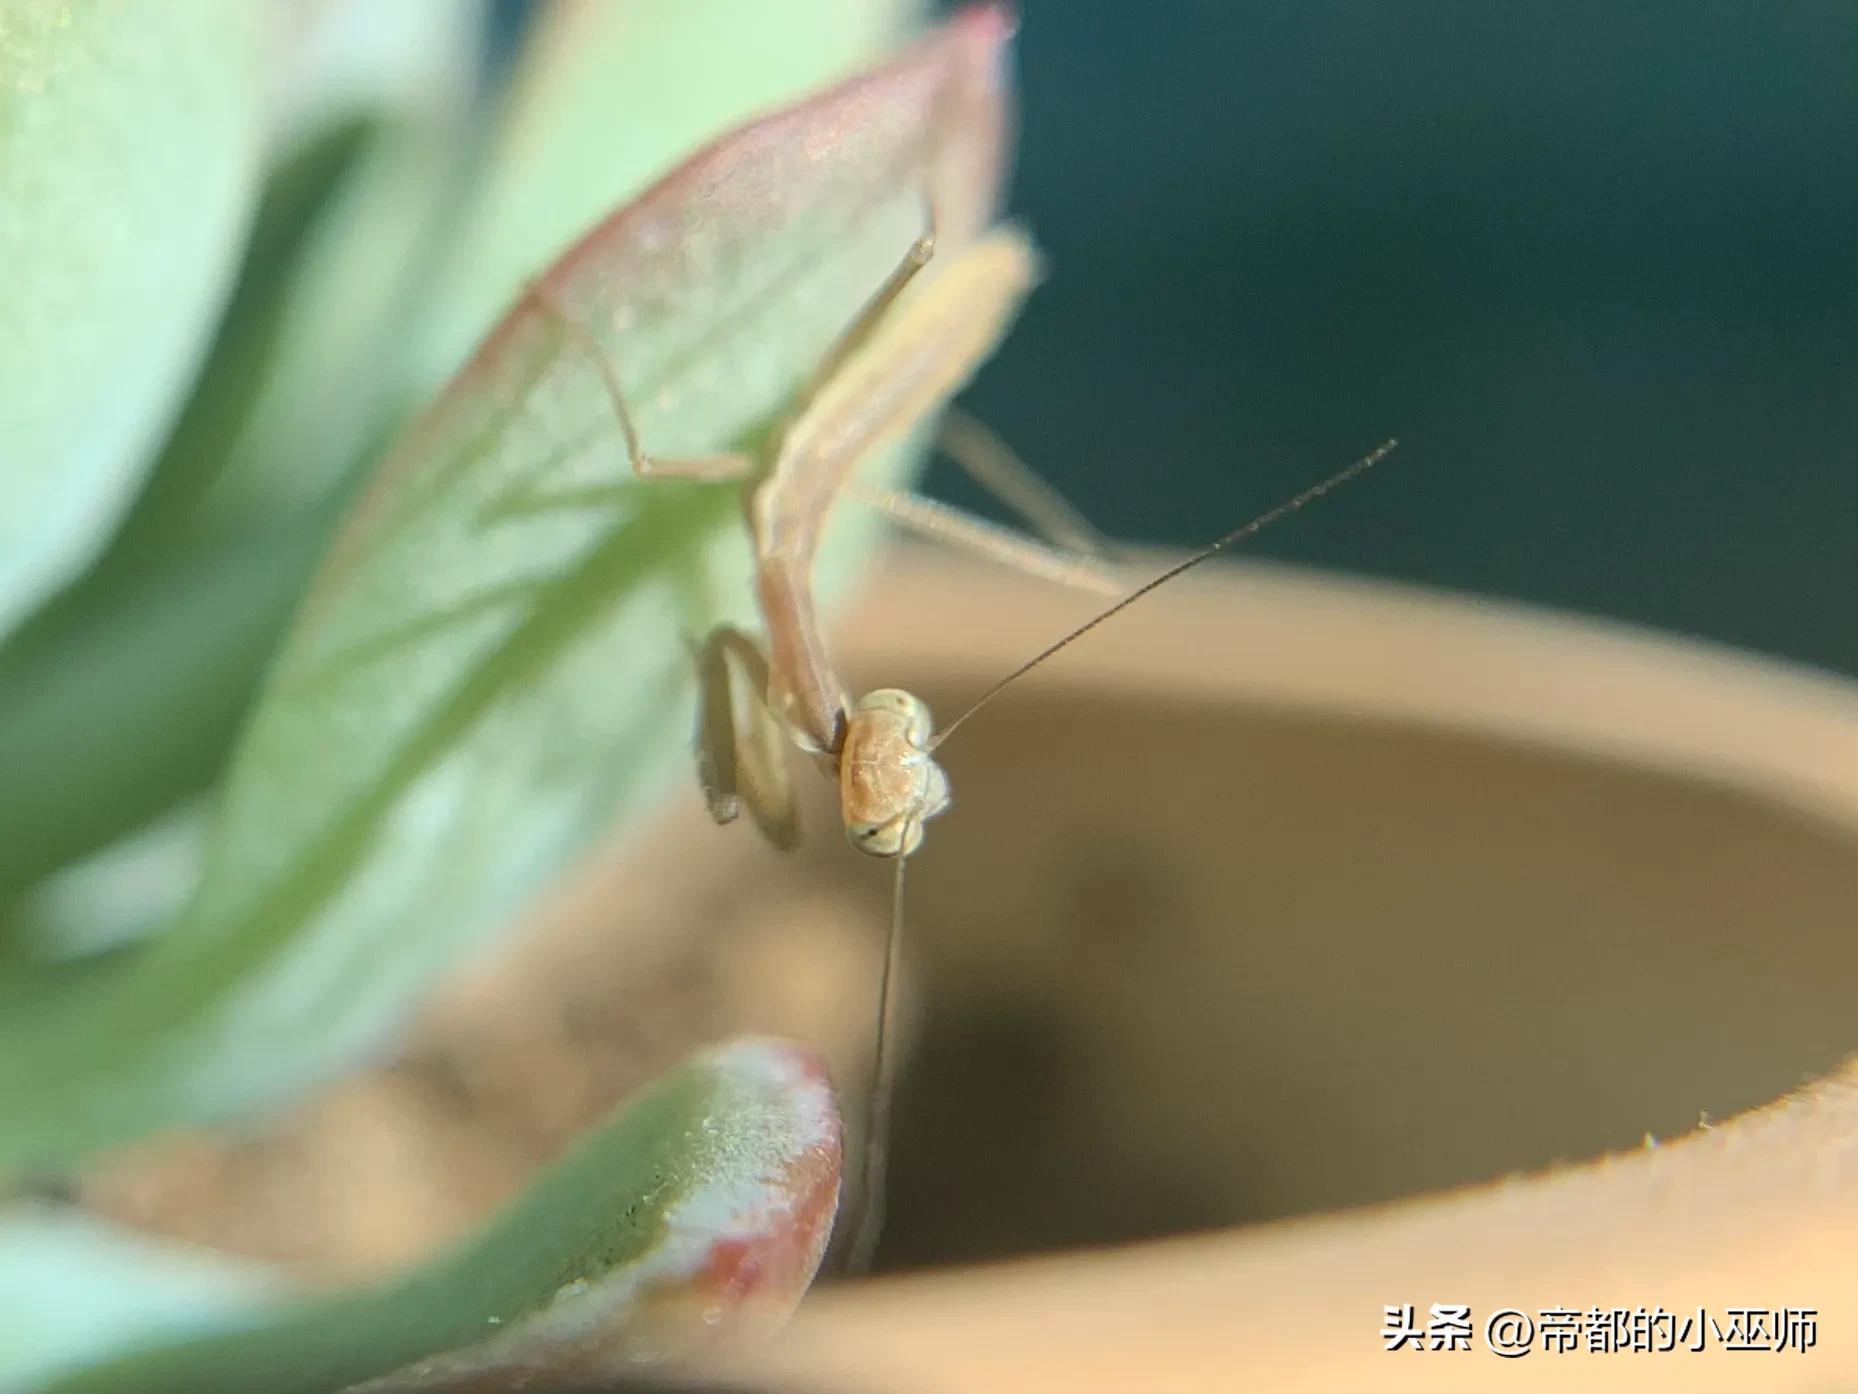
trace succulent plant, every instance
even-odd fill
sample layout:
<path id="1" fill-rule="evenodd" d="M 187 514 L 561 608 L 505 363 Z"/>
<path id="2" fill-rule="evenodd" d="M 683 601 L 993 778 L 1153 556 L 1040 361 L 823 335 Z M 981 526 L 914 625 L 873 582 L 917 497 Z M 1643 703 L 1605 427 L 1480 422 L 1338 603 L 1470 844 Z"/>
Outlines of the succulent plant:
<path id="1" fill-rule="evenodd" d="M 180 1124 L 250 1118 L 384 1050 L 433 982 L 501 931 L 607 829 L 653 800 L 689 755 L 688 633 L 752 616 L 734 491 L 631 479 L 597 363 L 525 290 L 535 276 L 574 299 L 635 394 L 640 430 L 664 453 L 737 446 L 768 426 L 920 221 L 924 151 L 952 173 L 936 199 L 984 217 L 1000 170 L 1003 19 L 980 9 L 905 47 L 909 5 L 870 0 L 548 7 L 508 65 L 480 59 L 488 12 L 454 3 L 20 0 L 0 23 L 0 646 L 0 1174 L 14 1179 L 0 1222 L 0 1387 L 187 1391 L 426 1387 L 495 1371 L 583 1372 L 759 1329 L 797 1302 L 820 1259 L 839 1190 L 838 1116 L 820 1070 L 802 1047 L 751 1038 L 718 1046 L 642 1093 L 472 1241 L 395 1282 L 312 1299 L 244 1263 L 164 1247 L 43 1199 L 44 1185 L 98 1152 Z M 861 553 L 856 529 L 824 560 L 828 590 Z"/>

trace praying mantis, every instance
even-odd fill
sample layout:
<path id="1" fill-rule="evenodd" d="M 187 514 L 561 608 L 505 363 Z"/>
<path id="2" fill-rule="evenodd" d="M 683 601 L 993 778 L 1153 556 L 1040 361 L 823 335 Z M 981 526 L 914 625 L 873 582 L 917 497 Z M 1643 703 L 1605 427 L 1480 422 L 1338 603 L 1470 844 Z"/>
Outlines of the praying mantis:
<path id="1" fill-rule="evenodd" d="M 1087 558 L 1047 547 L 926 498 L 861 486 L 851 477 L 860 464 L 946 403 L 994 348 L 1037 275 L 1037 256 L 1023 231 L 1004 224 L 971 243 L 919 296 L 905 293 L 934 258 L 933 216 L 928 227 L 828 351 L 761 452 L 658 458 L 644 449 L 612 361 L 569 310 L 532 287 L 547 312 L 562 322 L 599 370 L 636 476 L 738 484 L 742 492 L 766 643 L 731 625 L 718 626 L 696 648 L 702 701 L 697 743 L 699 775 L 710 813 L 720 824 L 735 820 L 745 806 L 772 843 L 789 848 L 797 838 L 796 799 L 785 768 L 785 736 L 839 783 L 844 828 L 853 847 L 876 857 L 906 857 L 921 844 L 924 824 L 948 806 L 947 780 L 930 754 L 931 725 L 926 707 L 906 691 L 883 687 L 852 702 L 825 647 L 810 576 L 833 506 L 843 496 L 868 503 L 908 528 L 956 543 L 1043 577 L 1100 593 L 1116 593 L 1117 585 Z M 1044 485 L 969 423 L 955 436 L 951 454 L 1053 536 L 1080 550 L 1101 551 L 1094 533 Z M 737 711 L 728 666 L 746 673 L 754 698 L 748 711 Z"/>
<path id="2" fill-rule="evenodd" d="M 970 424 L 943 438 L 951 454 L 1052 540 L 1047 546 L 919 496 L 865 488 L 853 478 L 859 464 L 945 406 L 997 346 L 1038 276 L 1038 257 L 1025 231 L 1007 222 L 982 234 L 926 278 L 935 253 L 934 208 L 925 209 L 925 230 L 827 351 L 761 450 L 678 458 L 653 457 L 639 437 L 618 371 L 584 323 L 537 285 L 529 291 L 597 366 L 635 476 L 729 482 L 741 488 L 765 640 L 730 625 L 718 626 L 695 647 L 699 680 L 698 773 L 709 812 L 718 824 L 735 820 L 744 807 L 773 844 L 789 848 L 797 839 L 796 803 L 785 748 L 796 744 L 838 787 L 845 836 L 858 851 L 894 861 L 893 908 L 879 993 L 876 1058 L 867 1124 L 862 1215 L 850 1247 L 850 1270 L 867 1267 L 880 1227 L 893 1066 L 888 1029 L 900 951 L 905 865 L 922 843 L 925 824 L 948 808 L 951 788 L 935 752 L 955 728 L 1019 677 L 1151 590 L 1371 467 L 1395 446 L 1392 441 L 1135 589 L 1005 677 L 938 734 L 926 704 L 903 688 L 881 687 L 853 700 L 831 661 L 812 596 L 812 567 L 833 508 L 841 498 L 859 498 L 906 526 L 1064 584 L 1111 595 L 1122 589 L 1101 567 L 1097 536 L 1045 485 Z M 747 679 L 748 708 L 738 709 L 732 666 Z"/>

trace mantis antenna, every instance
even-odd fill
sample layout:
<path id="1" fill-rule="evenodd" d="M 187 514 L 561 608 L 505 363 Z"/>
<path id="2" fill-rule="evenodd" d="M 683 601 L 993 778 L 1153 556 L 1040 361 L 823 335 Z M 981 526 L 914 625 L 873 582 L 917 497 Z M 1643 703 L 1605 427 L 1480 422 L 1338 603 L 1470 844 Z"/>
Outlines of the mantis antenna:
<path id="1" fill-rule="evenodd" d="M 1391 438 L 1360 459 L 1223 536 L 1154 577 L 1051 644 L 1000 680 L 931 739 L 930 750 L 938 748 L 956 729 L 1006 689 L 1090 631 L 1165 584 L 1233 546 L 1248 539 L 1324 495 L 1364 474 L 1397 448 L 1398 441 Z"/>
<path id="2" fill-rule="evenodd" d="M 874 1064 L 866 1113 L 866 1136 L 861 1179 L 862 1194 L 860 1215 L 848 1251 L 846 1269 L 852 1275 L 868 1272 L 883 1228 L 886 1204 L 886 1178 L 891 1114 L 895 1090 L 895 1062 L 889 1026 L 894 985 L 901 955 L 902 925 L 907 855 L 895 858 L 891 920 L 880 984 Z"/>
<path id="3" fill-rule="evenodd" d="M 883 1228 L 890 1127 L 895 1088 L 895 1054 L 890 1037 L 903 926 L 905 873 L 909 857 L 907 849 L 895 856 L 891 920 L 881 978 L 876 1031 L 875 1059 L 867 1111 L 867 1133 L 861 1179 L 861 1212 L 848 1249 L 846 1271 L 855 1274 L 867 1272 Z M 1198 550 L 1132 591 L 1051 644 L 997 682 L 929 741 L 924 756 L 938 748 L 954 730 L 1007 688 L 1089 632 L 1166 583 L 1237 544 L 1251 538 L 1315 500 L 1366 473 L 1397 448 L 1398 441 L 1390 438 L 1360 459 Z M 916 840 L 906 835 L 901 846 L 913 849 Z"/>

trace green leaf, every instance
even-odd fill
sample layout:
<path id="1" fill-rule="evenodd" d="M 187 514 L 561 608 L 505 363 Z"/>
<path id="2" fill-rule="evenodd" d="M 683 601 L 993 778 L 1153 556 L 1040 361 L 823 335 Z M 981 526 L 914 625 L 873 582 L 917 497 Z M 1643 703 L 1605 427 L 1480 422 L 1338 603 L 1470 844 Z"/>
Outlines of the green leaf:
<path id="1" fill-rule="evenodd" d="M 12 1392 L 36 1386 L 57 1374 L 149 1341 L 217 1329 L 266 1301 L 280 1286 L 277 1276 L 260 1266 L 177 1245 L 158 1243 L 70 1208 L 22 1204 L 0 1216 L 0 1387 Z"/>
<path id="2" fill-rule="evenodd" d="M 260 145 L 270 9 L 241 0 L 13 1 L 0 10 L 0 347 L 0 632 L 83 567 L 110 533 L 179 404 L 231 276 L 253 194 Z"/>
<path id="3" fill-rule="evenodd" d="M 29 619 L 0 650 L 0 782 L 34 795 L 0 802 L 0 904 L 69 861 L 94 851 L 211 783 L 223 768 L 232 738 L 337 517 L 331 500 L 403 406 L 404 344 L 379 332 L 379 310 L 411 300 L 469 146 L 463 108 L 475 49 L 464 23 L 475 11 L 447 0 L 407 0 L 384 40 L 341 44 L 340 13 L 324 8 L 295 48 L 300 112 L 296 135 L 267 178 L 240 271 L 210 355 L 145 487 L 101 560 Z"/>
<path id="4" fill-rule="evenodd" d="M 9 793 L 0 802 L 0 906 L 74 858 L 101 848 L 210 782 L 223 767 L 228 744 L 324 544 L 328 526 L 307 525 L 264 531 L 130 569 L 96 572 L 36 613 L 0 652 L 0 783 Z"/>
<path id="5" fill-rule="evenodd" d="M 632 479 L 597 363 L 559 319 L 522 300 L 384 463 L 331 554 L 256 710 L 225 786 L 199 892 L 174 929 L 122 968 L 0 1017 L 0 1164 L 45 1164 L 176 1121 L 227 1114 L 319 1076 L 380 1042 L 429 983 L 688 759 L 690 638 L 723 617 L 752 624 L 738 497 L 731 489 Z M 604 222 L 545 276 L 546 293 L 584 319 L 628 388 L 643 438 L 666 456 L 747 445 L 766 430 L 832 340 L 921 230 L 925 159 L 946 243 L 955 248 L 989 217 L 1001 161 L 1003 20 L 988 9 L 968 14 L 888 67 L 732 134 Z"/>
<path id="6" fill-rule="evenodd" d="M 322 507 L 404 413 L 439 381 L 409 383 L 409 336 L 382 328 L 416 323 L 431 294 L 432 267 L 455 235 L 457 206 L 484 141 L 473 112 L 483 17 L 482 5 L 454 0 L 399 0 L 389 9 L 360 0 L 318 8 L 313 20 L 324 54 L 302 78 L 320 118 L 298 117 L 306 132 L 293 145 L 295 166 L 360 123 L 366 134 L 314 220 L 262 282 L 266 301 L 249 329 L 258 353 L 231 346 L 250 376 L 233 433 L 200 451 L 177 439 L 172 450 L 210 460 L 199 494 L 163 520 L 174 534 L 225 531 Z"/>
<path id="7" fill-rule="evenodd" d="M 762 1333 L 784 1321 L 809 1284 L 828 1240 L 840 1190 L 841 1142 L 837 1111 L 820 1065 L 798 1048 L 770 1040 L 744 1039 L 706 1052 L 633 1101 L 464 1247 L 384 1287 L 260 1312 L 248 1328 L 130 1355 L 55 1384 L 60 1394 L 100 1391 L 121 1394 L 321 1394 L 364 1379 L 376 1394 L 476 1376 L 484 1387 L 516 1387 L 539 1372 L 597 1377 Z"/>
<path id="8" fill-rule="evenodd" d="M 0 1011 L 35 992 L 43 975 L 74 964 L 90 967 L 98 957 L 144 941 L 171 923 L 197 883 L 205 827 L 202 808 L 183 804 L 92 857 L 68 866 L 39 884 L 11 908 L 0 941 Z"/>
<path id="9" fill-rule="evenodd" d="M 785 103 L 884 54 L 922 6 L 921 0 L 787 0 L 778 6 L 730 0 L 680 0 L 677 4 L 632 5 L 571 0 L 541 10 L 482 182 L 461 214 L 461 233 L 440 277 L 435 320 L 422 338 L 424 381 L 439 382 L 456 368 L 484 327 L 553 253 L 685 154 L 749 117 Z"/>

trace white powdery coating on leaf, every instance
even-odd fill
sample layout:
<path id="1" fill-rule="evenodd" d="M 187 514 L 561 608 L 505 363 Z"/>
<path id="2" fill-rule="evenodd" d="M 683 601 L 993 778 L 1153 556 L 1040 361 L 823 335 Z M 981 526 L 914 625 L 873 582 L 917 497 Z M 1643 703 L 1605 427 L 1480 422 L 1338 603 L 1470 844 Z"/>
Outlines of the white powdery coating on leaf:
<path id="1" fill-rule="evenodd" d="M 698 1296 L 719 1250 L 792 1234 L 797 1239 L 812 1224 L 804 1279 L 788 1290 L 748 1294 L 756 1309 L 743 1313 L 743 1295 L 717 1292 L 697 1314 L 700 1324 L 730 1335 L 738 1324 L 745 1335 L 780 1324 L 798 1301 L 824 1252 L 837 1202 L 841 1124 L 831 1088 L 820 1063 L 794 1042 L 743 1036 L 697 1056 L 687 1068 L 712 1072 L 715 1078 L 712 1106 L 698 1124 L 708 1145 L 707 1176 L 666 1210 L 661 1222 L 663 1239 L 635 1261 L 563 1285 L 547 1306 L 514 1322 L 478 1344 L 436 1356 L 355 1389 L 378 1394 L 442 1386 L 464 1375 L 524 1370 L 580 1373 L 679 1356 L 691 1350 L 690 1327 L 675 1321 L 656 1329 L 654 1299 Z M 832 1193 L 821 1203 L 814 1177 L 823 1162 L 830 1172 Z"/>
<path id="2" fill-rule="evenodd" d="M 773 1220 L 791 1218 L 797 1198 L 791 1184 L 796 1170 L 819 1148 L 838 1149 L 840 1124 L 835 1101 L 821 1065 L 790 1043 L 772 1038 L 741 1037 L 700 1057 L 718 1071 L 720 1082 L 716 1103 L 704 1126 L 727 1130 L 722 1140 L 721 1162 L 712 1180 L 670 1207 L 665 1223 L 673 1238 L 665 1248 L 661 1271 L 668 1276 L 692 1276 L 703 1268 L 715 1243 L 767 1234 Z"/>

